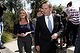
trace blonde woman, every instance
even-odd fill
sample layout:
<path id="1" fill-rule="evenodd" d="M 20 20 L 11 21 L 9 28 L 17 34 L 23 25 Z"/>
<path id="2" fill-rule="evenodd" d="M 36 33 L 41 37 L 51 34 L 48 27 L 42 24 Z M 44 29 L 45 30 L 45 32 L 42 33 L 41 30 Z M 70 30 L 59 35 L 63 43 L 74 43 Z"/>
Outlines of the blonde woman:
<path id="1" fill-rule="evenodd" d="M 14 34 L 18 36 L 17 42 L 18 42 L 19 53 L 26 53 L 24 52 L 28 53 L 31 53 L 31 48 L 32 40 L 30 34 L 34 31 L 34 27 L 32 23 L 29 19 L 30 16 L 29 15 L 26 9 L 22 8 L 21 8 L 18 13 L 18 17 L 19 19 L 17 23 L 17 24 L 14 25 Z"/>

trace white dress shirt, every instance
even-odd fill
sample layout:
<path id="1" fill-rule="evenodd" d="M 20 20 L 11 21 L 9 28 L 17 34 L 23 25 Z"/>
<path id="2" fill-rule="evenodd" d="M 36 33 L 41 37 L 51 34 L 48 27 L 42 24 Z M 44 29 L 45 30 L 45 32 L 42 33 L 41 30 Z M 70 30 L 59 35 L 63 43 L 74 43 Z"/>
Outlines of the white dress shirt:
<path id="1" fill-rule="evenodd" d="M 54 27 L 53 25 L 54 25 L 53 19 L 53 15 L 51 14 L 48 16 L 45 16 L 45 21 L 48 28 L 48 17 L 49 17 L 50 20 L 52 25 L 52 31 Z"/>

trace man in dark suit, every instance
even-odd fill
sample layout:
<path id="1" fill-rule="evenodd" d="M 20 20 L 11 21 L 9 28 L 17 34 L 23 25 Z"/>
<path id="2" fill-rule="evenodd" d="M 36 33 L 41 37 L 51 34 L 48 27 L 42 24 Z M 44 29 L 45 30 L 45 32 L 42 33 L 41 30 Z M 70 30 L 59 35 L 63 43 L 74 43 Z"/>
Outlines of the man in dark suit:
<path id="1" fill-rule="evenodd" d="M 60 20 L 60 17 L 53 14 L 52 13 L 52 5 L 48 2 L 44 2 L 42 5 L 42 10 L 44 15 L 37 18 L 36 24 L 35 35 L 35 42 L 36 50 L 39 51 L 41 52 L 39 53 L 56 53 L 56 47 L 57 49 L 56 44 L 56 39 L 59 38 L 57 37 L 61 35 L 62 29 L 62 24 Z"/>

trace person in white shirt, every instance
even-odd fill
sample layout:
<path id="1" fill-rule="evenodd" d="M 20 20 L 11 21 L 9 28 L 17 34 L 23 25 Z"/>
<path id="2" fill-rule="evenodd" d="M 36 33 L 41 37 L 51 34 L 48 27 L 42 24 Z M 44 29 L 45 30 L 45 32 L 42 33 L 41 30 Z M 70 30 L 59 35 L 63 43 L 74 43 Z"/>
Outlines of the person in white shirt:
<path id="1" fill-rule="evenodd" d="M 67 47 L 71 45 L 73 45 L 74 47 L 75 43 L 75 42 L 77 34 L 77 30 L 79 26 L 79 11 L 76 10 L 72 5 L 72 1 L 71 1 L 67 4 L 67 8 L 66 11 L 65 11 L 68 16 L 67 17 L 67 25 L 64 35 L 66 36 L 67 42 Z M 70 38 L 72 34 L 72 42 L 70 42 Z M 72 33 L 69 38 L 69 33 L 72 32 Z"/>

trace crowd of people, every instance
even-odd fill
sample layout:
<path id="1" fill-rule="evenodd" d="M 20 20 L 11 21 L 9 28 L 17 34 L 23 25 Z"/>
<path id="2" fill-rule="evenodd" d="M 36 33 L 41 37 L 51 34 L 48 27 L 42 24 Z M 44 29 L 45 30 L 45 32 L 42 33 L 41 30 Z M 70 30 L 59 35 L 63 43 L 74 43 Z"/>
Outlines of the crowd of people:
<path id="1" fill-rule="evenodd" d="M 40 51 L 40 53 L 56 53 L 56 51 L 57 47 L 55 47 L 59 45 L 55 45 L 58 43 L 57 40 L 59 37 L 63 39 L 63 40 L 60 41 L 61 43 L 60 47 L 61 46 L 62 48 L 63 44 L 66 44 L 66 48 L 70 47 L 71 46 L 75 46 L 75 51 L 73 52 L 78 53 L 79 53 L 79 31 L 78 33 L 79 29 L 79 23 L 80 25 L 79 18 L 79 11 L 72 6 L 72 1 L 70 1 L 67 5 L 65 9 L 65 11 L 64 9 L 61 15 L 58 15 L 52 12 L 52 5 L 51 4 L 47 2 L 43 3 L 41 7 L 41 11 L 43 15 L 38 17 L 37 18 L 35 30 L 35 46 L 37 51 Z M 78 35 L 78 39 L 77 37 Z M 62 41 L 64 42 L 61 42 Z M 47 49 L 44 49 L 45 48 Z"/>
<path id="2" fill-rule="evenodd" d="M 31 53 L 31 48 L 33 39 L 32 41 L 32 36 L 34 39 L 36 53 L 57 53 L 56 49 L 57 51 L 58 41 L 57 39 L 60 38 L 64 39 L 62 40 L 65 45 L 66 43 L 66 48 L 70 47 L 71 46 L 75 46 L 75 50 L 74 53 L 80 53 L 80 46 L 79 48 L 80 44 L 80 30 L 79 23 L 80 25 L 79 18 L 79 11 L 72 6 L 72 1 L 69 2 L 66 7 L 65 10 L 63 10 L 61 15 L 57 15 L 57 14 L 53 12 L 53 7 L 51 3 L 47 1 L 43 3 L 42 2 L 41 9 L 37 12 L 36 16 L 37 14 L 36 20 L 34 24 L 33 23 L 30 19 L 30 16 L 28 12 L 25 8 L 20 8 L 18 11 L 18 20 L 14 25 L 14 34 L 18 37 L 17 42 L 18 47 L 19 49 L 19 53 L 26 53 L 24 52 L 29 53 Z M 5 47 L 2 47 L 1 38 L 3 27 L 2 21 L 0 18 L 0 29 L 1 27 L 0 31 L 1 35 L 0 33 L 0 49 Z M 1 4 L 0 6 L 0 10 L 2 11 L 6 9 L 3 5 L 4 8 L 1 7 Z M 0 17 L 1 19 L 3 12 L 2 15 L 0 11 L 1 16 Z M 62 44 L 61 46 L 63 46 Z"/>

